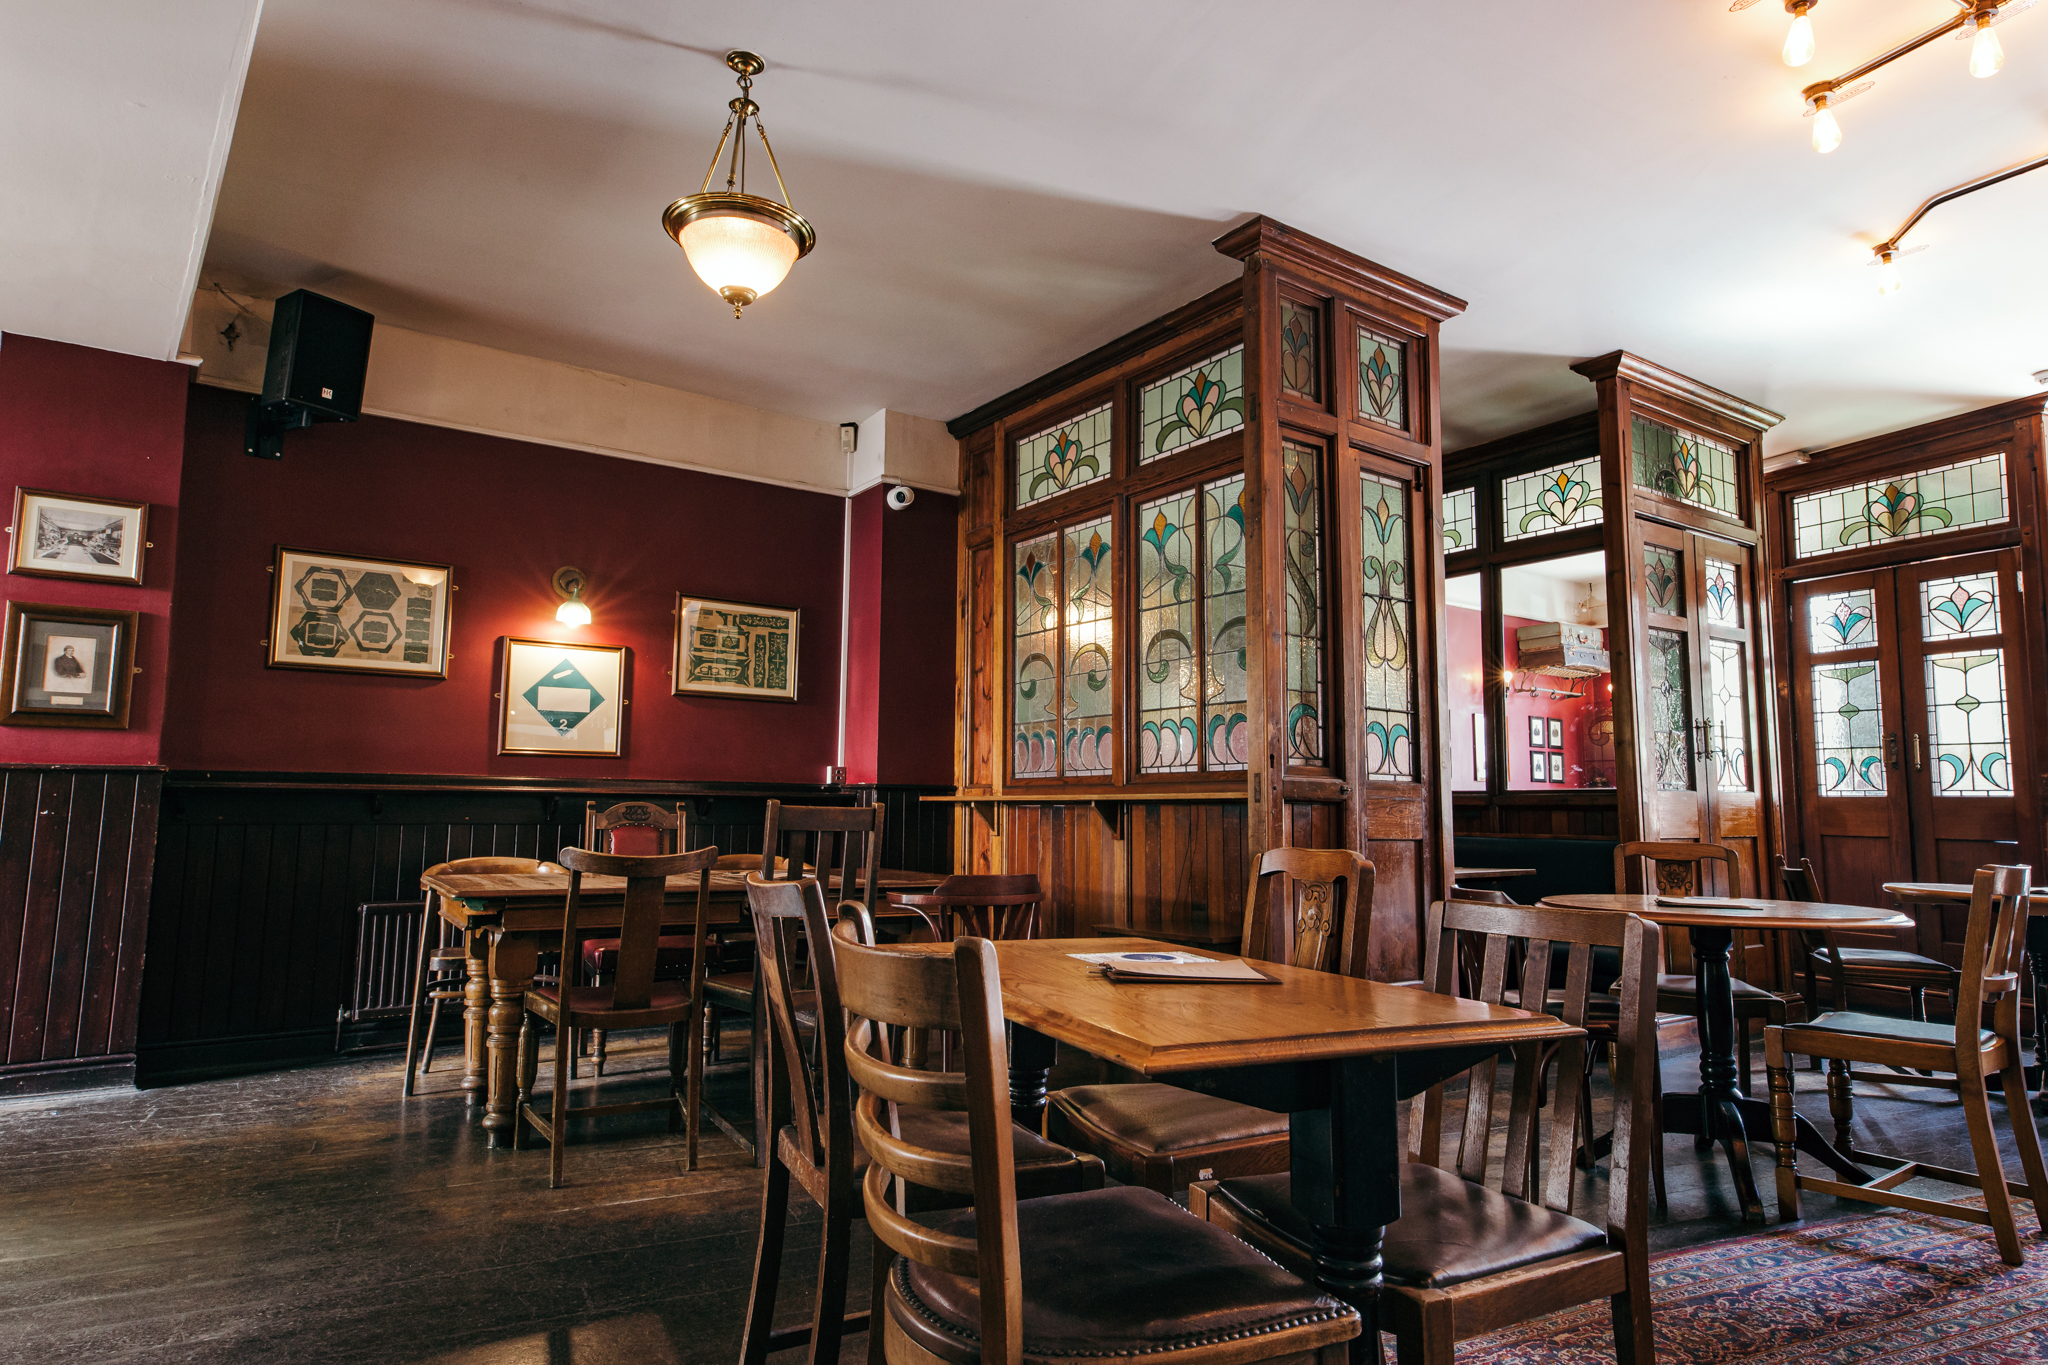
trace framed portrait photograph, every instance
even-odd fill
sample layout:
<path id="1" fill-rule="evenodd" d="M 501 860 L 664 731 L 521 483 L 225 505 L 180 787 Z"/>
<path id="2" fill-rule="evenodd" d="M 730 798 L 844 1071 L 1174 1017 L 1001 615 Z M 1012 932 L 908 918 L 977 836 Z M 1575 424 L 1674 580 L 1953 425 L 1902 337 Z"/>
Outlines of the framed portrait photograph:
<path id="1" fill-rule="evenodd" d="M 673 692 L 678 695 L 698 694 L 790 701 L 797 700 L 800 615 L 799 609 L 695 598 L 678 594 Z"/>
<path id="2" fill-rule="evenodd" d="M 1564 758 L 1562 752 L 1551 752 L 1548 756 L 1548 780 L 1553 783 L 1562 783 L 1564 779 Z"/>
<path id="3" fill-rule="evenodd" d="M 1530 759 L 1531 780 L 1540 783 L 1548 781 L 1548 766 L 1545 753 L 1539 752 L 1531 752 Z"/>
<path id="4" fill-rule="evenodd" d="M 1544 747 L 1546 742 L 1546 730 L 1543 716 L 1529 716 L 1529 747 L 1539 749 Z"/>
<path id="5" fill-rule="evenodd" d="M 506 637 L 502 642 L 500 669 L 500 720 L 497 751 L 501 754 L 549 754 L 592 757 L 622 757 L 626 649 Z"/>
<path id="6" fill-rule="evenodd" d="M 279 546 L 275 553 L 267 666 L 438 678 L 446 678 L 452 569 L 450 565 L 360 558 Z"/>
<path id="7" fill-rule="evenodd" d="M 148 505 L 17 487 L 15 493 L 8 572 L 140 585 L 143 574 Z"/>
<path id="8" fill-rule="evenodd" d="M 1548 746 L 1554 748 L 1561 748 L 1563 744 L 1563 723 L 1561 718 L 1550 718 L 1547 723 L 1548 727 Z"/>
<path id="9" fill-rule="evenodd" d="M 137 612 L 10 601 L 7 606 L 0 682 L 6 706 L 0 722 L 11 725 L 127 729 L 132 687 L 134 642 L 139 620 Z"/>

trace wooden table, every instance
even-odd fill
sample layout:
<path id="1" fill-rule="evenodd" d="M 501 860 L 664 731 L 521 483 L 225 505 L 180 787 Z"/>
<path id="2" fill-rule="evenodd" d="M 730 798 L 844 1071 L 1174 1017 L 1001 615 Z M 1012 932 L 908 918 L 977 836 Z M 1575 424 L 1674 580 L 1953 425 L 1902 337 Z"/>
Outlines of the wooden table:
<path id="1" fill-rule="evenodd" d="M 2034 1011 L 2035 1033 L 2035 1063 L 2026 1069 L 2028 1086 L 2040 1092 L 2048 1083 L 2048 1017 L 2043 1013 L 2042 982 L 2048 975 L 2048 888 L 2036 887 L 2029 891 L 2029 917 L 2024 944 L 2031 970 L 2030 1003 Z M 1905 906 L 1922 909 L 1969 902 L 1974 891 L 1970 883 L 1932 883 L 1902 882 L 1883 884 L 1883 890 Z M 1938 955 L 1939 932 L 1921 937 L 1920 950 L 1929 957 Z"/>
<path id="2" fill-rule="evenodd" d="M 560 944 L 569 874 L 424 875 L 421 886 L 438 894 L 442 917 L 462 930 L 469 946 L 465 995 L 465 1090 L 487 1094 L 482 1123 L 492 1146 L 510 1146 L 516 1122 L 516 1048 L 525 992 L 532 983 L 541 949 Z M 625 878 L 586 875 L 582 881 L 578 925 L 595 930 L 617 927 L 626 884 Z M 749 923 L 743 870 L 711 872 L 710 924 L 726 926 Z M 698 874 L 684 874 L 667 880 L 666 900 L 679 911 L 675 929 L 688 929 L 694 922 Z M 883 869 L 878 884 L 885 891 L 927 890 L 944 880 L 944 874 Z M 753 1014 L 758 1054 L 762 1010 L 757 997 Z M 915 917 L 915 911 L 894 912 L 885 905 L 876 907 L 878 919 L 894 913 Z M 757 1164 L 769 1149 L 756 1134 Z"/>
<path id="3" fill-rule="evenodd" d="M 1292 1198 L 1316 1232 L 1316 1277 L 1327 1291 L 1358 1307 L 1365 1321 L 1352 1358 L 1379 1361 L 1378 1297 L 1384 1227 L 1400 1215 L 1398 1103 L 1512 1045 L 1581 1036 L 1581 1031 L 1549 1016 L 1273 963 L 1260 963 L 1279 986 L 1112 983 L 1070 954 L 1147 950 L 1152 941 L 1140 938 L 998 941 L 1005 1017 L 1010 1021 L 1011 1101 L 1019 1121 L 1037 1131 L 1056 1043 L 1073 1046 L 1157 1080 L 1290 1115 Z"/>
<path id="4" fill-rule="evenodd" d="M 1242 941 L 1242 931 L 1219 932 L 1210 930 L 1157 928 L 1121 925 L 1110 923 L 1097 923 L 1094 927 L 1099 937 L 1134 937 L 1202 949 L 1235 949 Z"/>
<path id="5" fill-rule="evenodd" d="M 1725 1150 L 1747 1221 L 1763 1221 L 1765 1214 L 1747 1154 L 1746 1139 L 1751 1136 L 1772 1140 L 1769 1102 L 1748 1097 L 1739 1088 L 1729 959 L 1735 930 L 1868 930 L 1910 927 L 1911 919 L 1898 913 L 1864 906 L 1743 898 L 1740 909 L 1659 905 L 1658 897 L 1646 895 L 1588 894 L 1545 897 L 1541 904 L 1566 908 L 1633 913 L 1658 924 L 1688 927 L 1694 958 L 1701 1052 L 1699 1091 L 1693 1095 L 1665 1093 L 1663 1100 L 1664 1132 L 1690 1133 L 1705 1147 L 1718 1140 Z M 1833 1147 L 1803 1116 L 1795 1116 L 1797 1147 L 1859 1184 L 1874 1178 Z"/>

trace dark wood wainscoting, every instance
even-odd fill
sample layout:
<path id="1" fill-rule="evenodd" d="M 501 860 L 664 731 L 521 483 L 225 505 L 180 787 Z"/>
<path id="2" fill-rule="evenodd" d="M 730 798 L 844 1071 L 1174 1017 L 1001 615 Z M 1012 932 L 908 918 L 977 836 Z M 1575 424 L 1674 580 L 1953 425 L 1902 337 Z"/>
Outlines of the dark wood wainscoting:
<path id="1" fill-rule="evenodd" d="M 652 783 L 606 788 L 518 781 L 173 773 L 165 783 L 155 892 L 150 905 L 149 966 L 141 994 L 139 1081 L 148 1085 L 309 1060 L 336 1049 L 338 1014 L 352 994 L 358 905 L 416 898 L 423 868 L 448 859 L 486 855 L 548 857 L 581 841 L 585 802 L 635 798 L 688 804 L 693 844 L 734 852 L 759 851 L 768 798 L 799 804 L 885 804 L 884 864 L 939 872 L 950 869 L 952 807 L 917 800 L 931 788 L 731 787 Z M 375 1022 L 340 1030 L 344 1047 L 390 1042 L 394 1026 Z"/>
<path id="2" fill-rule="evenodd" d="M 146 919 L 151 893 L 153 843 L 163 774 L 157 768 L 0 767 L 0 1095 L 123 1082 L 133 1078 Z"/>

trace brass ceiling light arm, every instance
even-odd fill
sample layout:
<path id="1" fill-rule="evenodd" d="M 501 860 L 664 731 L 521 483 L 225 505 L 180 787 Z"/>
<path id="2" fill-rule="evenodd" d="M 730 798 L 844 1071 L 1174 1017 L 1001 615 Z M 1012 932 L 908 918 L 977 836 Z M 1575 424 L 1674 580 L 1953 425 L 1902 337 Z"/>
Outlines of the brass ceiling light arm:
<path id="1" fill-rule="evenodd" d="M 1802 94 L 1810 103 L 1817 94 L 1832 95 L 1837 91 L 1939 38 L 1964 27 L 1976 18 L 1977 10 L 1962 11 L 1954 18 L 1831 80 L 1817 82 L 1804 88 Z M 1989 7 L 1993 12 L 1998 7 L 1994 4 Z"/>
<path id="2" fill-rule="evenodd" d="M 2048 166 L 2048 156 L 2044 156 L 1981 177 L 1944 191 L 1926 200 L 1890 238 L 1871 249 L 1879 259 L 1897 252 L 1903 239 L 1929 211 L 1943 204 L 2026 173 Z"/>

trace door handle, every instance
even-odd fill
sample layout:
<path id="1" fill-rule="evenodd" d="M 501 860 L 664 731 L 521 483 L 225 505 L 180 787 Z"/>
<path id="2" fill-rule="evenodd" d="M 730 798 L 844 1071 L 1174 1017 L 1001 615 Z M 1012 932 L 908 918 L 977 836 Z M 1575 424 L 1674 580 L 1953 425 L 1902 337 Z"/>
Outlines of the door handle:
<path id="1" fill-rule="evenodd" d="M 1885 765 L 1888 769 L 1895 770 L 1900 766 L 1900 758 L 1897 732 L 1887 732 L 1885 736 Z"/>
<path id="2" fill-rule="evenodd" d="M 1704 760 L 1711 756 L 1711 743 L 1708 722 L 1704 720 L 1694 721 L 1694 757 Z"/>
<path id="3" fill-rule="evenodd" d="M 1913 772 L 1918 773 L 1923 770 L 1922 735 L 1915 733 L 1912 737 L 1912 752 Z"/>

